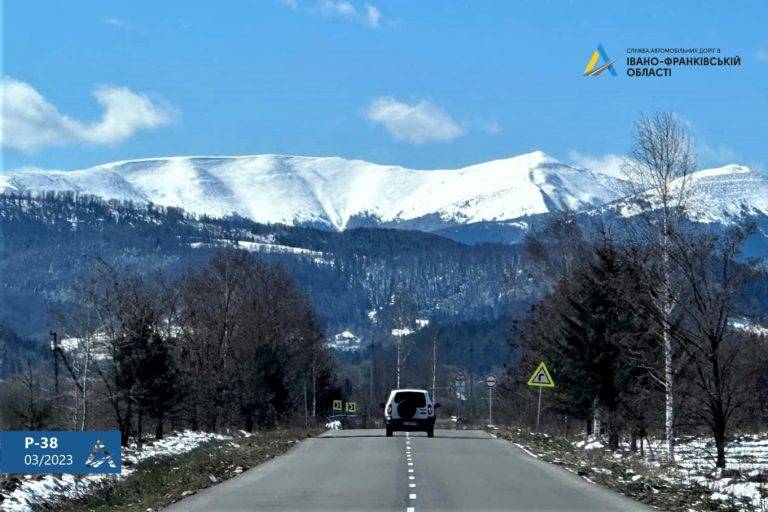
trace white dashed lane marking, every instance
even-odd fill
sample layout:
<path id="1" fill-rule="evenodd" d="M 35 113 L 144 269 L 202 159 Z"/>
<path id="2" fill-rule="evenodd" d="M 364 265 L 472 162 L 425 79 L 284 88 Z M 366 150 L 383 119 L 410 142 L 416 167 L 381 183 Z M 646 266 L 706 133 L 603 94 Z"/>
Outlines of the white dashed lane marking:
<path id="1" fill-rule="evenodd" d="M 406 445 L 405 447 L 406 461 L 408 468 L 408 473 L 410 473 L 408 477 L 410 481 L 408 485 L 409 485 L 409 489 L 415 489 L 416 485 L 415 481 L 414 470 L 412 467 L 414 465 L 412 455 L 409 437 L 410 437 L 410 433 L 406 433 Z M 409 493 L 408 497 L 410 501 L 411 500 L 416 500 L 417 495 L 413 493 Z M 406 512 L 415 512 L 415 507 L 411 506 L 406 508 Z"/>

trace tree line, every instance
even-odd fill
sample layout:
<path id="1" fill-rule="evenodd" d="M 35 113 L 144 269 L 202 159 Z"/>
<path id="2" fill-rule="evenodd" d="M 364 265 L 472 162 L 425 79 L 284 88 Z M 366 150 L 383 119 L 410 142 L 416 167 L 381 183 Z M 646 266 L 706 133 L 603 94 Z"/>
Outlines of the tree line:
<path id="1" fill-rule="evenodd" d="M 54 349 L 61 367 L 56 381 L 51 366 L 31 367 L 1 386 L 4 426 L 22 428 L 88 428 L 107 427 L 120 429 L 123 444 L 134 438 L 139 440 L 149 431 L 161 438 L 168 427 L 226 431 L 232 429 L 251 430 L 289 423 L 315 424 L 337 392 L 335 370 L 312 306 L 281 267 L 264 263 L 246 251 L 221 251 L 199 270 L 188 269 L 180 278 L 170 281 L 160 273 L 126 269 L 97 258 L 92 275 L 77 286 L 77 307 L 56 314 L 62 338 Z"/>
<path id="2" fill-rule="evenodd" d="M 635 146 L 626 165 L 630 200 L 622 206 L 624 217 L 616 223 L 599 223 L 586 227 L 566 212 L 541 231 L 530 234 L 525 246 L 530 260 L 538 262 L 543 273 L 554 277 L 552 288 L 515 326 L 511 344 L 522 353 L 521 365 L 509 366 L 509 381 L 523 384 L 509 389 L 506 411 L 525 409 L 532 400 L 524 381 L 540 360 L 549 364 L 557 384 L 546 418 L 550 427 L 571 431 L 580 424 L 589 435 L 606 435 L 610 447 L 616 449 L 625 437 L 634 451 L 651 432 L 666 439 L 666 457 L 674 462 L 676 437 L 708 433 L 716 449 L 716 467 L 724 468 L 726 443 L 735 428 L 764 428 L 768 422 L 765 398 L 768 387 L 768 340 L 739 322 L 749 301 L 749 290 L 765 275 L 760 263 L 743 257 L 740 249 L 753 230 L 751 226 L 736 225 L 722 232 L 690 221 L 691 181 L 695 163 L 691 140 L 682 123 L 672 114 L 663 112 L 641 118 L 636 125 Z"/>

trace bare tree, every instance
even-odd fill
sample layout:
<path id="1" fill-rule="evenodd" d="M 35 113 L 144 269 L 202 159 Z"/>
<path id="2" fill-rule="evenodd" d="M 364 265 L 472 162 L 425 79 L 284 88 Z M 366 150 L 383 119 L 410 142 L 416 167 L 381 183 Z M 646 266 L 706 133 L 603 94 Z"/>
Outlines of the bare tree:
<path id="1" fill-rule="evenodd" d="M 0 422 L 0 427 L 5 427 L 34 430 L 44 429 L 52 418 L 54 405 L 50 390 L 46 389 L 39 376 L 41 368 L 32 367 L 32 363 L 28 361 L 23 372 L 9 381 L 3 390 L 3 394 L 0 398 L 0 412 L 3 418 Z"/>
<path id="2" fill-rule="evenodd" d="M 689 201 L 690 176 L 697 169 L 692 140 L 682 121 L 672 113 L 663 111 L 639 117 L 635 125 L 634 146 L 624 167 L 628 180 L 629 191 L 635 210 L 629 213 L 640 213 L 635 217 L 642 221 L 636 233 L 654 250 L 658 264 L 654 266 L 655 281 L 651 287 L 654 299 L 655 317 L 659 319 L 664 363 L 663 383 L 665 392 L 665 432 L 669 458 L 672 462 L 675 457 L 674 426 L 674 385 L 675 373 L 673 340 L 671 335 L 673 311 L 675 307 L 677 290 L 670 262 L 672 247 L 672 238 L 677 232 Z"/>
<path id="3" fill-rule="evenodd" d="M 403 370 L 412 349 L 413 343 L 408 340 L 408 335 L 412 332 L 411 327 L 415 321 L 416 307 L 412 298 L 406 291 L 399 290 L 391 294 L 389 303 L 382 313 L 385 320 L 382 325 L 389 326 L 395 350 L 396 376 L 396 387 L 400 388 Z"/>
<path id="4" fill-rule="evenodd" d="M 750 263 L 739 261 L 741 246 L 748 231 L 737 229 L 724 237 L 706 236 L 673 238 L 678 250 L 672 251 L 672 261 L 684 277 L 686 286 L 678 307 L 684 311 L 685 320 L 672 331 L 672 335 L 690 356 L 695 385 L 701 395 L 705 407 L 696 407 L 696 414 L 709 428 L 712 433 L 717 453 L 716 464 L 717 468 L 726 468 L 725 451 L 727 429 L 734 413 L 754 396 L 754 384 L 759 376 L 750 374 L 751 365 L 742 353 L 750 344 L 748 339 L 751 335 L 733 327 L 732 321 L 738 314 L 738 297 L 746 285 L 755 279 L 758 274 Z"/>

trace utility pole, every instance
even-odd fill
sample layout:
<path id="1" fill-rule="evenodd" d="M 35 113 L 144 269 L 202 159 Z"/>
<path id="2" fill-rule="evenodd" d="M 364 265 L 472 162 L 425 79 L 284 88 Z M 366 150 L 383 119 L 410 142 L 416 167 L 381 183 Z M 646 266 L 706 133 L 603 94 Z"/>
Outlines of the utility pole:
<path id="1" fill-rule="evenodd" d="M 432 353 L 432 385 L 431 394 L 433 402 L 436 401 L 436 395 L 435 397 L 436 387 L 436 359 L 437 337 L 437 333 L 433 336 Z"/>
<path id="2" fill-rule="evenodd" d="M 373 338 L 370 345 L 370 354 L 369 377 L 369 397 L 366 418 L 366 428 L 368 427 L 367 422 L 369 417 L 373 417 L 374 401 L 374 381 L 375 373 L 374 369 L 375 355 L 375 350 L 376 344 Z"/>
<path id="3" fill-rule="evenodd" d="M 304 425 L 306 429 L 308 426 L 308 404 L 307 387 L 306 376 L 303 380 L 303 387 L 304 409 Z"/>
<path id="4" fill-rule="evenodd" d="M 474 375 L 474 339 L 471 339 L 470 342 L 470 387 L 469 392 L 470 408 L 470 412 L 473 418 L 474 416 L 474 410 L 475 412 L 474 403 L 474 388 L 475 384 Z"/>
<path id="5" fill-rule="evenodd" d="M 56 331 L 50 331 L 51 339 L 51 349 L 54 354 L 55 391 L 58 395 L 59 386 L 58 377 L 58 359 L 60 356 L 73 381 L 76 386 L 81 393 L 84 393 L 83 385 L 80 383 L 77 375 L 67 359 L 65 354 L 61 348 L 59 341 L 58 336 Z"/>

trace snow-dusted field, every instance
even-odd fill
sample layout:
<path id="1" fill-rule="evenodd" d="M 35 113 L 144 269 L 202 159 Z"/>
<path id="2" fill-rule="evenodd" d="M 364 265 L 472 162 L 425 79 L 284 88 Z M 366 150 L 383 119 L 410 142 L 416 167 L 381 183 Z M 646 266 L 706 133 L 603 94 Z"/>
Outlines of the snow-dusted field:
<path id="1" fill-rule="evenodd" d="M 728 500 L 731 495 L 737 498 L 749 498 L 757 510 L 768 510 L 768 435 L 760 436 L 744 436 L 728 444 L 726 455 L 726 470 L 724 474 L 715 469 L 715 448 L 712 440 L 696 440 L 679 444 L 678 451 L 677 471 L 686 481 L 695 482 L 712 490 L 714 499 Z"/>
<path id="2" fill-rule="evenodd" d="M 661 440 L 650 441 L 645 455 L 647 464 L 652 467 L 666 470 L 665 478 L 675 482 L 689 485 L 694 483 L 712 491 L 712 499 L 724 502 L 733 501 L 744 506 L 747 498 L 751 506 L 743 510 L 768 511 L 768 434 L 741 436 L 727 444 L 726 452 L 726 471 L 720 471 L 715 467 L 716 453 L 714 441 L 706 438 L 678 441 L 675 466 L 668 468 L 660 462 L 666 459 L 666 444 Z M 600 441 L 592 440 L 574 442 L 574 446 L 586 451 L 604 447 Z M 623 450 L 614 456 L 627 453 Z"/>
<path id="3" fill-rule="evenodd" d="M 99 484 L 114 478 L 124 478 L 134 471 L 133 467 L 140 462 L 153 458 L 179 455 L 190 451 L 203 444 L 216 440 L 226 440 L 230 437 L 210 433 L 186 431 L 171 435 L 151 444 L 145 444 L 140 451 L 134 446 L 122 449 L 122 471 L 120 475 L 26 475 L 22 477 L 22 483 L 8 494 L 4 494 L 0 509 L 5 512 L 31 512 L 33 507 L 63 499 L 71 499 L 83 496 Z"/>

